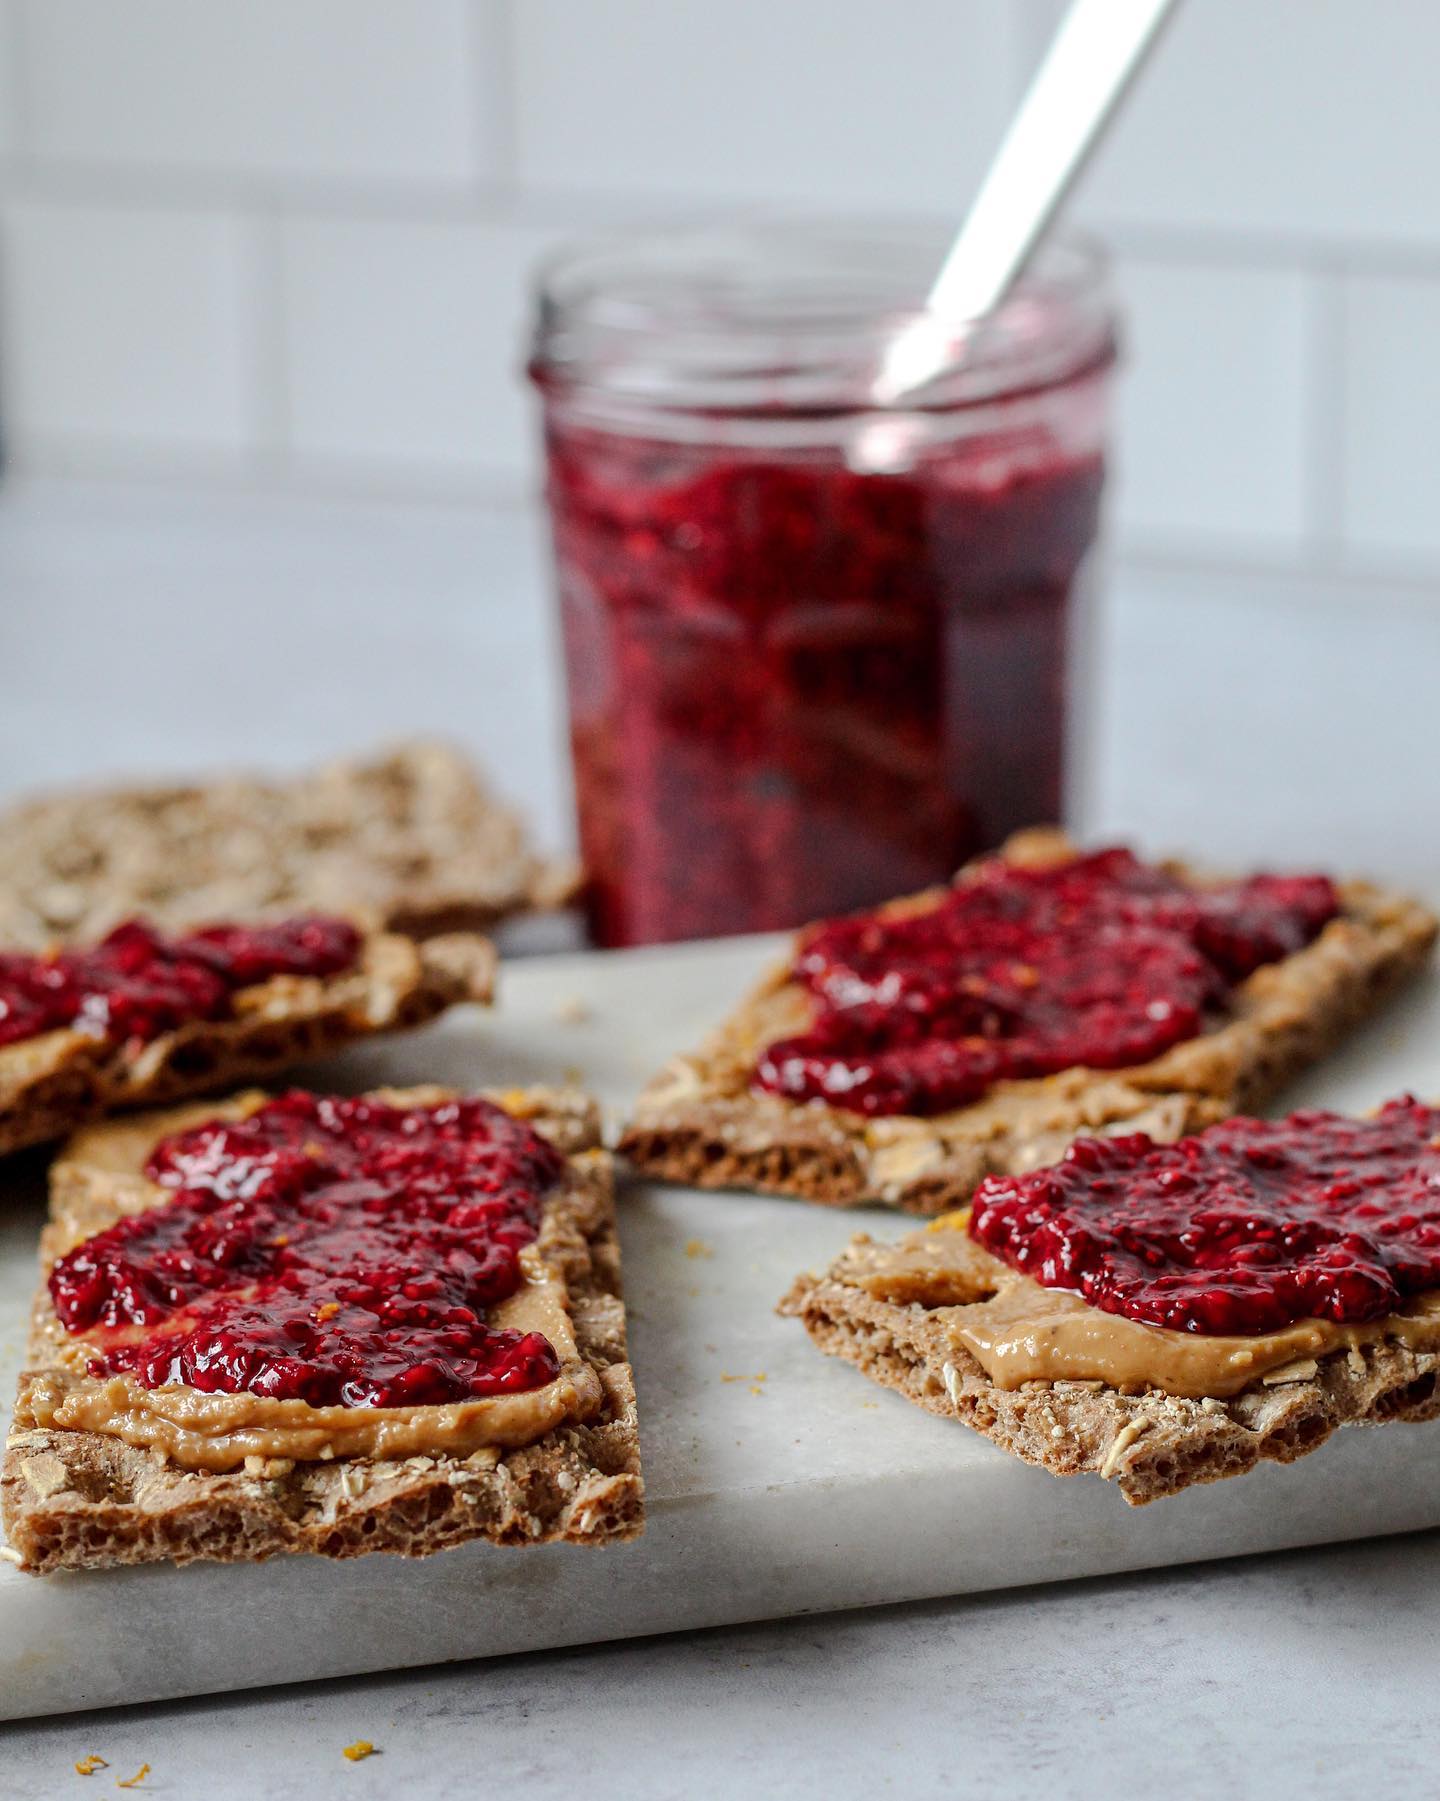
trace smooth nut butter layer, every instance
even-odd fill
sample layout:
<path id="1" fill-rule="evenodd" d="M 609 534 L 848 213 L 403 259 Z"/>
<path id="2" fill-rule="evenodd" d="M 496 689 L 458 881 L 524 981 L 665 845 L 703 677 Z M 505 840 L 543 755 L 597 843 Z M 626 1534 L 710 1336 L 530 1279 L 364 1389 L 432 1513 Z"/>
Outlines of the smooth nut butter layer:
<path id="1" fill-rule="evenodd" d="M 1197 1334 L 1157 1327 L 1099 1310 L 1074 1293 L 1045 1287 L 1010 1268 L 969 1238 L 968 1211 L 938 1221 L 892 1248 L 860 1246 L 846 1278 L 880 1301 L 946 1309 L 945 1330 L 955 1345 L 971 1353 L 997 1387 L 1012 1391 L 1027 1382 L 1097 1381 L 1124 1392 L 1152 1387 L 1180 1397 L 1226 1399 L 1269 1376 L 1311 1373 L 1294 1366 L 1339 1350 L 1390 1340 L 1417 1350 L 1440 1351 L 1440 1288 L 1417 1295 L 1403 1310 L 1360 1325 L 1307 1319 L 1273 1332 L 1250 1336 Z"/>
<path id="2" fill-rule="evenodd" d="M 561 1374 L 535 1391 L 432 1406 L 390 1407 L 313 1406 L 298 1399 L 273 1400 L 247 1394 L 207 1393 L 180 1384 L 147 1389 L 126 1375 L 95 1378 L 86 1373 L 90 1347 L 82 1341 L 56 1344 L 56 1369 L 29 1381 L 21 1403 L 38 1426 L 105 1433 L 140 1448 L 154 1449 L 182 1468 L 221 1471 L 239 1468 L 252 1458 L 309 1461 L 363 1457 L 388 1461 L 414 1455 L 466 1457 L 484 1449 L 509 1450 L 533 1443 L 559 1425 L 592 1416 L 602 1399 L 599 1377 L 578 1355 L 562 1287 L 531 1248 L 521 1252 L 526 1286 L 493 1310 L 489 1318 L 496 1329 L 543 1334 L 560 1360 Z"/>
<path id="3" fill-rule="evenodd" d="M 51 1231 L 49 1366 L 28 1379 L 21 1406 L 39 1425 L 109 1434 L 187 1468 L 223 1471 L 256 1459 L 396 1458 L 418 1454 L 457 1456 L 527 1444 L 601 1407 L 601 1383 L 577 1350 L 564 1282 L 540 1244 L 549 1192 L 581 1178 L 549 1142 L 489 1101 L 425 1093 L 415 1097 L 246 1096 L 220 1107 L 186 1109 L 170 1135 L 96 1134 L 111 1150 L 98 1195 L 73 1175 Z"/>

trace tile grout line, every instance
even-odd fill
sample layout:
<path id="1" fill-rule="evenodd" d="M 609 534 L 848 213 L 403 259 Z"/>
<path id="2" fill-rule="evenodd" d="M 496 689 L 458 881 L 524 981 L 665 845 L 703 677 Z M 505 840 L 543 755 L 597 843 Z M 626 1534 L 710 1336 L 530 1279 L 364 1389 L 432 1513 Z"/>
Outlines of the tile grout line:
<path id="1" fill-rule="evenodd" d="M 516 23 L 510 0 L 471 0 L 469 13 L 471 97 L 479 133 L 488 148 L 491 165 L 489 188 L 493 196 L 514 197 L 518 184 L 518 86 L 516 60 Z"/>
<path id="2" fill-rule="evenodd" d="M 589 190 L 573 187 L 525 187 L 507 176 L 503 183 L 473 186 L 406 180 L 392 182 L 299 175 L 277 178 L 193 171 L 160 164 L 118 167 L 81 158 L 24 155 L 13 156 L 4 184 L 15 197 L 47 203 L 162 211 L 233 209 L 275 203 L 288 215 L 358 222 L 424 220 L 525 225 L 573 225 L 640 214 L 649 218 L 730 217 L 755 208 L 747 202 L 657 195 L 634 189 Z M 1253 234 L 1228 228 L 1179 228 L 1099 218 L 1091 226 L 1119 252 L 1158 263 L 1201 263 L 1212 268 L 1291 269 L 1299 263 L 1345 273 L 1420 279 L 1440 277 L 1440 239 L 1426 246 L 1400 240 L 1330 239 L 1306 233 Z"/>
<path id="3" fill-rule="evenodd" d="M 199 472 L 191 452 L 166 452 L 149 443 L 128 447 L 117 440 L 100 447 L 67 437 L 34 446 L 13 461 L 13 474 L 30 481 L 85 480 L 109 484 L 118 493 L 174 488 L 308 502 L 383 500 L 445 509 L 476 506 L 533 511 L 536 498 L 525 480 L 502 471 L 471 471 L 450 476 L 440 465 L 417 467 L 384 459 L 308 458 L 295 463 L 285 451 L 239 467 L 221 464 Z M 1432 603 L 1440 593 L 1440 560 L 1365 555 L 1333 562 L 1314 554 L 1272 558 L 1240 544 L 1166 543 L 1152 536 L 1114 544 L 1110 557 L 1116 569 L 1167 576 L 1316 586 L 1338 593 L 1381 587 Z"/>
<path id="4" fill-rule="evenodd" d="M 121 168 L 74 158 L 48 158 L 22 167 L 13 159 L 10 170 L 0 170 L 0 186 L 17 198 L 39 204 L 156 211 L 208 211 L 254 207 L 274 200 L 289 217 L 353 223 L 422 222 L 582 226 L 598 217 L 601 222 L 635 216 L 693 218 L 698 204 L 681 196 L 650 196 L 629 192 L 508 188 L 484 183 L 428 185 L 417 181 L 348 182 L 327 177 L 260 177 L 231 172 L 199 172 L 157 164 Z M 730 216 L 737 207 L 713 200 L 700 209 L 710 216 Z"/>
<path id="5" fill-rule="evenodd" d="M 258 472 L 276 479 L 287 474 L 291 428 L 291 396 L 285 326 L 285 255 L 283 239 L 284 222 L 281 207 L 275 202 L 257 207 L 249 216 L 252 244 L 250 310 L 253 336 L 251 374 L 253 421 L 256 438 L 254 461 Z"/>
<path id="6" fill-rule="evenodd" d="M 1339 569 L 1344 562 L 1346 388 L 1348 369 L 1346 271 L 1328 258 L 1316 258 L 1304 270 L 1311 288 L 1308 297 L 1312 327 L 1309 337 L 1302 439 L 1306 452 L 1302 474 L 1302 512 L 1305 537 L 1323 569 Z"/>

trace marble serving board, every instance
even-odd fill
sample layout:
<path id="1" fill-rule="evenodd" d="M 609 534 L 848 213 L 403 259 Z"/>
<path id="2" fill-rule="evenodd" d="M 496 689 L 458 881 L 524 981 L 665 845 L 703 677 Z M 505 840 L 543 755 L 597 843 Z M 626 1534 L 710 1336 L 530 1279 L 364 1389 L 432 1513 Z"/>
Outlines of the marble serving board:
<path id="1" fill-rule="evenodd" d="M 798 1324 L 777 1319 L 773 1305 L 797 1271 L 824 1265 L 854 1229 L 898 1235 L 906 1222 L 882 1211 L 843 1215 L 800 1203 L 635 1184 L 622 1194 L 621 1229 L 649 1508 L 648 1530 L 637 1543 L 605 1549 L 465 1547 L 427 1560 L 282 1558 L 263 1565 L 160 1567 L 31 1578 L 0 1561 L 0 1718 L 12 1718 L 1043 1582 L 1440 1525 L 1440 1426 L 1345 1432 L 1291 1469 L 1269 1468 L 1135 1511 L 1096 1478 L 1057 1481 L 1008 1457 L 962 1427 L 925 1414 L 813 1350 Z M 669 1052 L 697 1041 L 774 952 L 770 942 L 751 940 L 625 954 L 550 957 L 506 966 L 498 1011 L 467 1010 L 425 1033 L 349 1054 L 323 1072 L 336 1088 L 432 1079 L 468 1086 L 582 1080 L 618 1111 Z M 1406 1088 L 1440 1093 L 1440 987 L 1429 981 L 1394 1005 L 1293 1098 L 1359 1109 Z M 0 1237 L 0 1390 L 9 1405 L 34 1278 L 43 1171 L 39 1158 L 6 1178 Z"/>

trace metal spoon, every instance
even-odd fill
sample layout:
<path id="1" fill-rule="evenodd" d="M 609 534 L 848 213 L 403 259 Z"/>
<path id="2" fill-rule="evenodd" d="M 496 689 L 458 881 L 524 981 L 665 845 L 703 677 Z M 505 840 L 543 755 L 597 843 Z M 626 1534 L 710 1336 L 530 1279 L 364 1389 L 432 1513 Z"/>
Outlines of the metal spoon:
<path id="1" fill-rule="evenodd" d="M 953 362 L 966 337 L 1005 297 L 1104 134 L 1178 0 L 1074 0 L 1035 76 L 927 298 L 925 311 L 891 341 L 872 391 L 877 404 L 892 406 L 927 383 Z"/>

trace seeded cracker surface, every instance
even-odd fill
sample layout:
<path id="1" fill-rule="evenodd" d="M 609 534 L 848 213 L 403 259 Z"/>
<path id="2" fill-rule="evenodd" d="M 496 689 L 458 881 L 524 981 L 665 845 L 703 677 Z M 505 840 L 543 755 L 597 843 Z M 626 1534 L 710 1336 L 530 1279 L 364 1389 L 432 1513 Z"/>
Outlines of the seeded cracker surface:
<path id="1" fill-rule="evenodd" d="M 986 1174 L 1024 1172 L 1056 1160 L 1075 1136 L 1140 1131 L 1168 1142 L 1238 1111 L 1254 1109 L 1302 1068 L 1320 1058 L 1384 997 L 1423 966 L 1435 941 L 1437 920 L 1418 903 L 1361 881 L 1340 884 L 1343 912 L 1307 948 L 1258 970 L 1236 989 L 1227 1014 L 1208 1031 L 1142 1066 L 1118 1070 L 1069 1069 L 1044 1078 L 1001 1082 L 974 1104 L 934 1117 L 866 1117 L 818 1102 L 795 1102 L 751 1088 L 751 1071 L 762 1047 L 807 1028 L 811 997 L 778 966 L 697 1052 L 676 1058 L 642 1093 L 620 1142 L 620 1151 L 645 1173 L 704 1187 L 754 1189 L 840 1206 L 881 1202 L 924 1216 L 962 1206 Z M 1064 836 L 1047 830 L 1013 838 L 998 855 L 1014 863 L 1056 862 L 1075 854 Z M 924 895 L 893 903 L 898 910 L 925 906 Z M 1171 865 L 1186 881 L 1202 882 L 1196 873 Z"/>
<path id="2" fill-rule="evenodd" d="M 193 1023 L 133 1047 L 64 1028 L 0 1047 L 0 1154 L 57 1138 L 78 1126 L 116 1110 L 220 1090 L 246 1078 L 267 1076 L 360 1038 L 424 1024 L 455 1003 L 490 999 L 494 973 L 494 951 L 485 939 L 461 932 L 417 943 L 395 934 L 373 933 L 365 937 L 356 967 L 328 977 L 281 976 L 236 993 L 233 1017 Z"/>
<path id="3" fill-rule="evenodd" d="M 251 1561 L 300 1550 L 340 1559 L 379 1550 L 417 1557 L 477 1538 L 509 1546 L 561 1541 L 592 1545 L 634 1537 L 644 1525 L 634 1384 L 627 1356 L 610 1158 L 600 1146 L 598 1112 L 589 1098 L 571 1091 L 536 1089 L 489 1095 L 552 1140 L 567 1155 L 568 1173 L 547 1199 L 536 1249 L 565 1286 L 579 1352 L 600 1378 L 601 1402 L 594 1416 L 558 1428 L 525 1449 L 385 1461 L 363 1458 L 293 1464 L 279 1459 L 225 1474 L 192 1473 L 102 1434 L 41 1428 L 27 1409 L 27 1393 L 45 1371 L 47 1337 L 57 1329 L 45 1284 L 37 1296 L 29 1357 L 0 1474 L 0 1516 L 11 1547 L 31 1572 L 157 1561 Z M 60 1247 L 164 1196 L 139 1174 L 152 1144 L 204 1111 L 192 1108 L 87 1130 L 63 1154 L 51 1175 L 51 1225 L 42 1239 L 42 1267 L 47 1273 Z M 396 1103 L 430 1104 L 446 1091 L 427 1089 L 383 1094 Z"/>
<path id="4" fill-rule="evenodd" d="M 1127 1502 L 1138 1506 L 1188 1487 L 1244 1473 L 1263 1461 L 1290 1462 L 1315 1449 L 1341 1425 L 1430 1420 L 1440 1416 L 1440 1357 L 1384 1341 L 1286 1365 L 1228 1399 L 1175 1397 L 1153 1389 L 1127 1394 L 1097 1381 L 1026 1382 L 1014 1390 L 1000 1389 L 952 1332 L 965 1304 L 955 1305 L 955 1265 L 946 1248 L 959 1234 L 931 1229 L 886 1246 L 860 1234 L 824 1275 L 800 1277 L 779 1306 L 784 1315 L 799 1318 L 822 1351 L 855 1364 L 865 1375 L 935 1413 L 971 1426 L 1005 1450 L 1060 1477 L 1089 1471 L 1114 1482 Z"/>
<path id="5" fill-rule="evenodd" d="M 171 931 L 226 918 L 245 920 L 310 911 L 365 915 L 373 925 L 420 937 L 452 931 L 484 931 L 515 912 L 564 904 L 575 888 L 575 871 L 535 856 L 520 818 L 496 800 L 465 756 L 444 743 L 417 742 L 362 758 L 345 759 L 287 780 L 240 776 L 179 785 L 132 786 L 40 796 L 0 811 L 0 943 L 43 949 L 56 940 L 92 941 L 136 913 Z"/>

